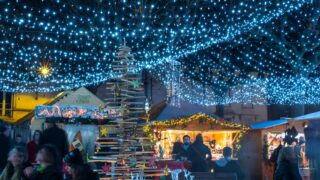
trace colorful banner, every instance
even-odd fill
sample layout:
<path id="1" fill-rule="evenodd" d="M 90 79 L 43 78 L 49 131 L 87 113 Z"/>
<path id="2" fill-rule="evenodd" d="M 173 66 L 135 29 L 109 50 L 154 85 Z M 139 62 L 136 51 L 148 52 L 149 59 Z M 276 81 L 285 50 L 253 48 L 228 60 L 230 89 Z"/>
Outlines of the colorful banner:
<path id="1" fill-rule="evenodd" d="M 97 119 L 101 119 L 112 118 L 121 117 L 122 115 L 119 109 L 117 108 L 111 108 L 109 107 L 100 109 L 99 107 L 91 106 L 36 106 L 35 111 L 35 118 L 65 118 L 80 118 Z"/>

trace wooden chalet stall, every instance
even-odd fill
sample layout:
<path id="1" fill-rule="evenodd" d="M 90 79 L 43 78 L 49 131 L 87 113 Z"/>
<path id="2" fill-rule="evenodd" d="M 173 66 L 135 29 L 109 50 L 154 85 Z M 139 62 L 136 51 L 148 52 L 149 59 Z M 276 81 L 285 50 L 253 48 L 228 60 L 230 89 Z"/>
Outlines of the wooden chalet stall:
<path id="1" fill-rule="evenodd" d="M 295 127 L 299 133 L 296 138 L 301 140 L 304 139 L 304 129 L 307 123 L 306 121 L 297 121 L 290 119 L 284 119 L 280 120 L 266 121 L 251 125 L 250 128 L 251 128 L 243 139 L 242 144 L 241 153 L 239 151 L 240 163 L 248 179 L 257 179 L 272 180 L 275 167 L 273 163 L 271 163 L 270 159 L 271 155 L 276 148 L 280 145 L 280 143 L 284 144 L 283 139 L 285 136 L 285 131 L 289 128 Z M 303 156 L 300 162 L 300 172 L 303 178 L 308 180 L 309 174 L 308 162 L 307 162 L 303 152 L 302 154 Z M 302 152 L 306 148 L 302 147 Z"/>
<path id="2" fill-rule="evenodd" d="M 239 142 L 243 135 L 248 129 L 246 126 L 239 124 L 230 122 L 226 122 L 220 119 L 212 117 L 202 113 L 198 113 L 187 117 L 172 119 L 164 121 L 154 121 L 145 126 L 144 129 L 147 134 L 155 140 L 156 144 L 156 148 L 160 158 L 167 159 L 172 159 L 172 154 L 171 154 L 174 142 L 178 141 L 182 141 L 183 135 L 188 135 L 191 137 L 191 141 L 195 141 L 195 136 L 200 133 L 202 134 L 204 139 L 204 143 L 211 149 L 213 160 L 217 159 L 222 157 L 222 148 L 228 146 L 232 147 L 235 151 L 240 148 Z M 160 152 L 162 153 L 160 156 Z"/>

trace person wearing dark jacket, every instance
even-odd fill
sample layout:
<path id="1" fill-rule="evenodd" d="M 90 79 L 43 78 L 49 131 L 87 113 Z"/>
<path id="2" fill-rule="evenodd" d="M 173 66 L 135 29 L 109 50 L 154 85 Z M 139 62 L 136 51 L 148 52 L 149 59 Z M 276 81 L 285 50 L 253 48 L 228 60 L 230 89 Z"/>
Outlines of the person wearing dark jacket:
<path id="1" fill-rule="evenodd" d="M 64 130 L 58 127 L 53 123 L 49 123 L 48 125 L 49 127 L 45 130 L 40 138 L 39 145 L 40 146 L 44 145 L 45 144 L 51 144 L 55 146 L 58 151 L 59 149 L 59 154 L 61 158 L 61 161 L 60 166 L 62 163 L 62 157 L 64 157 L 68 152 L 68 143 L 66 134 Z"/>
<path id="2" fill-rule="evenodd" d="M 74 149 L 74 150 L 70 152 L 64 157 L 64 161 L 67 165 L 67 169 L 70 176 L 68 179 L 73 180 L 98 180 L 99 178 L 97 174 L 98 173 L 93 172 L 89 165 L 84 163 L 81 152 L 77 149 Z"/>
<path id="3" fill-rule="evenodd" d="M 302 179 L 299 172 L 298 161 L 298 157 L 295 148 L 297 141 L 294 137 L 295 137 L 297 133 L 295 133 L 289 132 L 294 128 L 287 130 L 287 134 L 285 138 L 285 142 L 286 142 L 288 146 L 281 149 L 277 161 L 278 165 L 276 170 L 274 179 L 277 180 L 300 180 Z"/>
<path id="4" fill-rule="evenodd" d="M 26 147 L 26 143 L 24 141 L 23 143 L 22 136 L 19 134 L 18 133 L 15 137 L 13 146 L 16 147 L 14 146 Z"/>
<path id="5" fill-rule="evenodd" d="M 9 134 L 9 130 L 4 126 L 0 126 L 0 174 L 5 167 L 7 163 L 7 157 L 10 150 L 10 140 L 8 136 Z"/>
<path id="6" fill-rule="evenodd" d="M 273 176 L 275 175 L 276 169 L 278 165 L 277 162 L 279 154 L 281 149 L 283 148 L 281 142 L 280 145 L 275 149 L 271 155 L 270 160 L 273 164 L 274 162 L 274 172 Z"/>
<path id="7" fill-rule="evenodd" d="M 63 177 L 61 169 L 59 167 L 59 162 L 60 158 L 56 149 L 57 148 L 50 144 L 46 144 L 41 147 L 40 148 L 37 154 L 36 160 L 38 164 L 39 165 L 35 167 L 35 170 L 32 176 L 34 180 L 63 180 Z"/>
<path id="8" fill-rule="evenodd" d="M 224 157 L 220 159 L 213 163 L 213 168 L 215 173 L 234 173 L 237 175 L 237 179 L 241 180 L 244 179 L 244 173 L 242 172 L 240 167 L 237 161 L 231 159 L 232 150 L 230 147 L 226 147 L 224 148 L 223 149 L 223 155 Z"/>
<path id="9" fill-rule="evenodd" d="M 172 153 L 172 158 L 175 159 L 180 159 L 180 155 L 182 150 L 182 143 L 179 141 L 175 142 L 174 141 Z"/>
<path id="10" fill-rule="evenodd" d="M 192 163 L 192 172 L 209 172 L 209 168 L 208 165 L 212 158 L 210 149 L 203 143 L 203 138 L 201 134 L 197 134 L 195 142 L 190 146 L 190 152 L 189 150 L 190 155 L 191 156 L 189 156 Z"/>
<path id="11" fill-rule="evenodd" d="M 190 153 L 189 153 L 191 145 L 190 136 L 186 135 L 184 135 L 183 138 L 183 143 L 179 142 L 175 142 L 173 147 L 173 151 L 172 154 L 176 157 L 173 159 L 181 159 L 183 160 L 190 159 Z"/>

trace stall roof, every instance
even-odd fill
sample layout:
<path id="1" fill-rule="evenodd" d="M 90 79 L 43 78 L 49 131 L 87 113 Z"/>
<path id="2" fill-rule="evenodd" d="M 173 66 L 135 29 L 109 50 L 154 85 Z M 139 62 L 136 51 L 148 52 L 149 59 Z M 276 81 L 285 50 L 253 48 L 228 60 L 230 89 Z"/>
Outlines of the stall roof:
<path id="1" fill-rule="evenodd" d="M 180 107 L 178 107 L 167 105 L 166 106 L 156 118 L 153 119 L 161 121 L 172 119 L 173 119 L 181 117 L 185 117 L 190 116 L 196 114 L 203 113 L 208 115 L 212 117 L 218 118 L 213 112 L 213 108 L 211 107 L 207 107 L 189 103 L 190 102 L 182 101 Z"/>
<path id="2" fill-rule="evenodd" d="M 285 119 L 281 120 L 273 120 L 261 122 L 250 125 L 250 128 L 253 129 L 263 129 L 270 128 L 275 126 L 282 125 L 288 123 L 288 119 Z"/>
<path id="3" fill-rule="evenodd" d="M 320 120 L 320 111 L 316 112 L 300 116 L 299 116 L 293 119 L 296 121 L 305 120 Z"/>

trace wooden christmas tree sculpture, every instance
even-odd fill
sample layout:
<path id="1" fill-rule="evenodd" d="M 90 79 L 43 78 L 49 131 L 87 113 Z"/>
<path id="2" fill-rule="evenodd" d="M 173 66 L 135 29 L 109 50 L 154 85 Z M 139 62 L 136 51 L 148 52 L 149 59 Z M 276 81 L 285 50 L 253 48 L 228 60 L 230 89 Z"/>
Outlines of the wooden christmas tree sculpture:
<path id="1" fill-rule="evenodd" d="M 112 109 L 116 112 L 117 116 L 111 117 L 108 116 L 109 124 L 105 125 L 100 128 L 100 136 L 96 143 L 96 151 L 91 161 L 100 162 L 105 163 L 101 170 L 109 177 L 113 177 L 117 179 L 132 179 L 132 176 L 143 173 L 147 178 L 160 173 L 153 167 L 146 167 L 149 162 L 153 160 L 153 154 L 151 142 L 143 133 L 143 127 L 139 124 L 145 122 L 145 104 L 146 98 L 144 94 L 144 89 L 141 82 L 141 73 L 134 72 L 136 68 L 134 64 L 135 58 L 130 54 L 131 50 L 125 43 L 119 49 L 117 53 L 117 60 L 114 61 L 112 65 L 114 73 L 116 73 L 119 78 L 111 80 L 107 84 L 107 91 L 106 108 Z M 107 166 L 110 162 L 112 166 Z"/>

